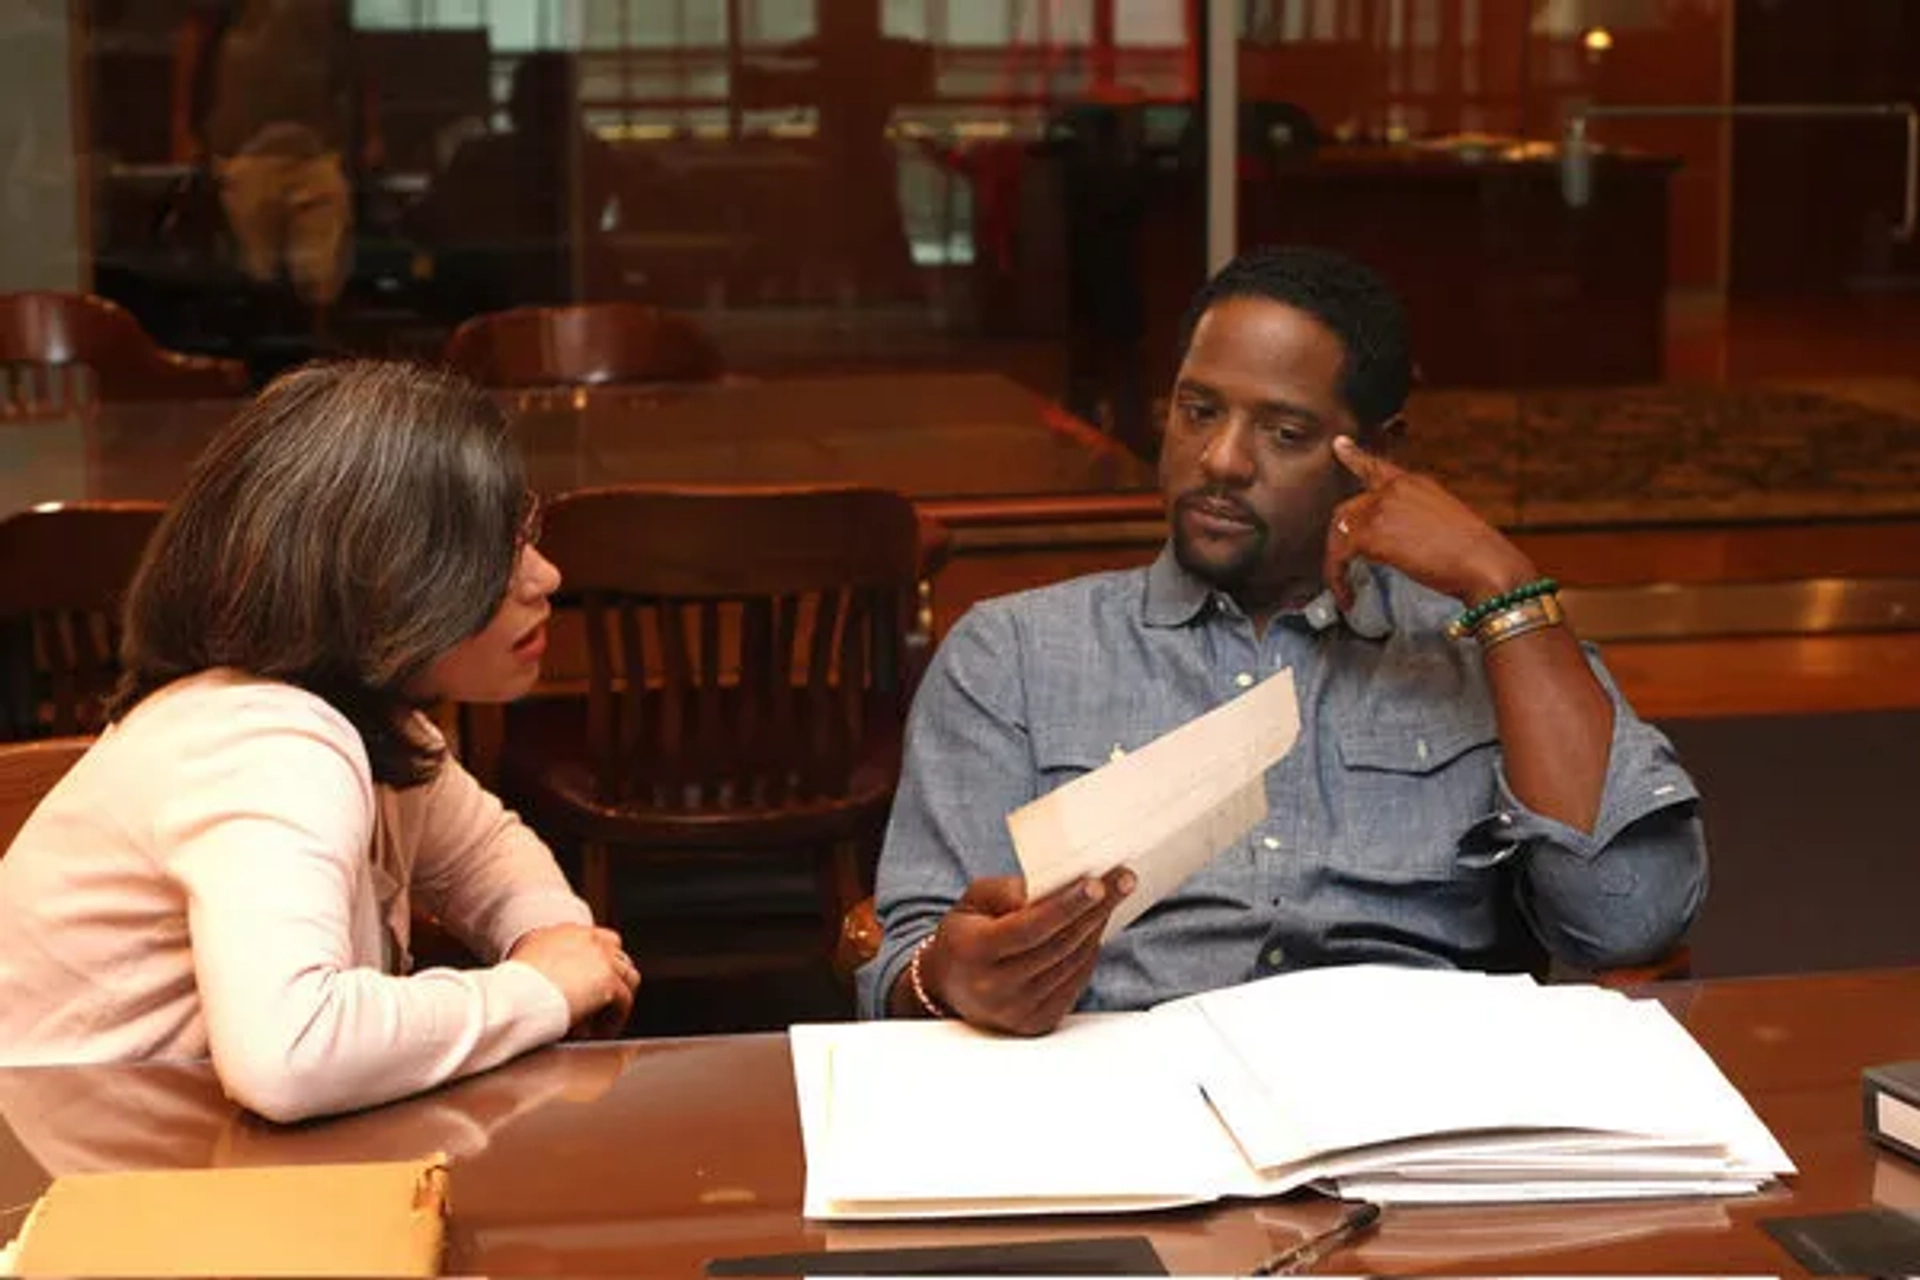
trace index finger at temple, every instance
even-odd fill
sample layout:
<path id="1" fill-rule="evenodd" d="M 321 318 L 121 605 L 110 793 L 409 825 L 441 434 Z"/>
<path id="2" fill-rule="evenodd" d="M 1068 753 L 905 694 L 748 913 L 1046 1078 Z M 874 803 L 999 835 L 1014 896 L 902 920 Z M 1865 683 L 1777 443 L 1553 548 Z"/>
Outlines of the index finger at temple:
<path id="1" fill-rule="evenodd" d="M 1338 460 L 1368 489 L 1376 488 L 1398 473 L 1400 468 L 1386 459 L 1368 451 L 1350 436 L 1341 435 L 1335 438 L 1332 448 Z"/>

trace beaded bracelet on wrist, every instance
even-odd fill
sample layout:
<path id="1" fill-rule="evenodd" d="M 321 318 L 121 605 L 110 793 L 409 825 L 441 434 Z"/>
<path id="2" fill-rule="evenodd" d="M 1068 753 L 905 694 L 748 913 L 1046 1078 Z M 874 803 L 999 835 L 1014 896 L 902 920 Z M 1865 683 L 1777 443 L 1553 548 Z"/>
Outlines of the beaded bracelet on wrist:
<path id="1" fill-rule="evenodd" d="M 1446 625 L 1446 632 L 1451 639 L 1463 639 L 1474 632 L 1481 623 L 1491 616 L 1520 603 L 1557 593 L 1560 585 L 1552 577 L 1542 577 L 1493 596 L 1468 608 Z"/>
<path id="2" fill-rule="evenodd" d="M 935 939 L 936 933 L 930 933 L 913 948 L 908 967 L 908 977 L 911 990 L 922 1010 L 931 1018 L 942 1019 L 949 1016 L 948 1011 L 931 997 L 924 984 L 922 973 L 922 956 Z"/>
<path id="3" fill-rule="evenodd" d="M 1556 597 L 1549 595 L 1525 601 L 1482 620 L 1472 634 L 1483 651 L 1523 635 L 1559 625 L 1564 616 Z"/>

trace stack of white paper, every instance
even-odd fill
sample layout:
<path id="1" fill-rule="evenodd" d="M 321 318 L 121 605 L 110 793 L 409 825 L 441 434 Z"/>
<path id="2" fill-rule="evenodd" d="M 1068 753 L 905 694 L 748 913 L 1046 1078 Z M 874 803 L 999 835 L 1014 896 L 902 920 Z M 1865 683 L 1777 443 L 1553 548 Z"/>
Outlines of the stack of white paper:
<path id="1" fill-rule="evenodd" d="M 1782 1149 L 1705 1053 L 1660 1005 L 1587 986 L 1540 986 L 1525 978 L 1359 966 L 1289 974 L 1164 1005 L 1145 1013 L 1077 1018 L 1042 1040 L 1003 1039 L 950 1023 L 911 1022 L 793 1028 L 792 1043 L 808 1163 L 806 1214 L 817 1219 L 1135 1210 L 1330 1184 L 1343 1196 L 1389 1202 L 1498 1202 L 1746 1194 L 1794 1168 Z"/>

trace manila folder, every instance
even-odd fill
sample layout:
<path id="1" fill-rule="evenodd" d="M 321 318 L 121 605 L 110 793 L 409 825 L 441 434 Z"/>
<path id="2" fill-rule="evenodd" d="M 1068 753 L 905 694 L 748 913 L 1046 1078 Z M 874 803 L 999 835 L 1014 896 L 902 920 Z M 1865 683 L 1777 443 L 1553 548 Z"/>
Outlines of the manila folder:
<path id="1" fill-rule="evenodd" d="M 12 1270 L 19 1275 L 115 1276 L 431 1276 L 438 1275 L 445 1236 L 446 1158 L 436 1156 L 409 1162 L 72 1174 L 57 1178 L 34 1207 L 13 1246 Z"/>

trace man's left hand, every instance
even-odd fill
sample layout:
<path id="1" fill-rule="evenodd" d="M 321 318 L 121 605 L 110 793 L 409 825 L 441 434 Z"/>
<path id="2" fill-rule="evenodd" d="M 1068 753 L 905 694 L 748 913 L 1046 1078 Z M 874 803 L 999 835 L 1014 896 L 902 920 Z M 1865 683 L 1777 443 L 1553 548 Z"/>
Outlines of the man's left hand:
<path id="1" fill-rule="evenodd" d="M 1335 507 L 1327 534 L 1323 579 L 1343 609 L 1353 606 L 1352 591 L 1346 572 L 1348 562 L 1357 557 L 1397 569 L 1422 585 L 1471 605 L 1538 577 L 1536 567 L 1515 545 L 1431 477 L 1406 470 L 1360 446 L 1343 435 L 1333 441 L 1334 456 L 1359 480 L 1363 491 Z"/>

